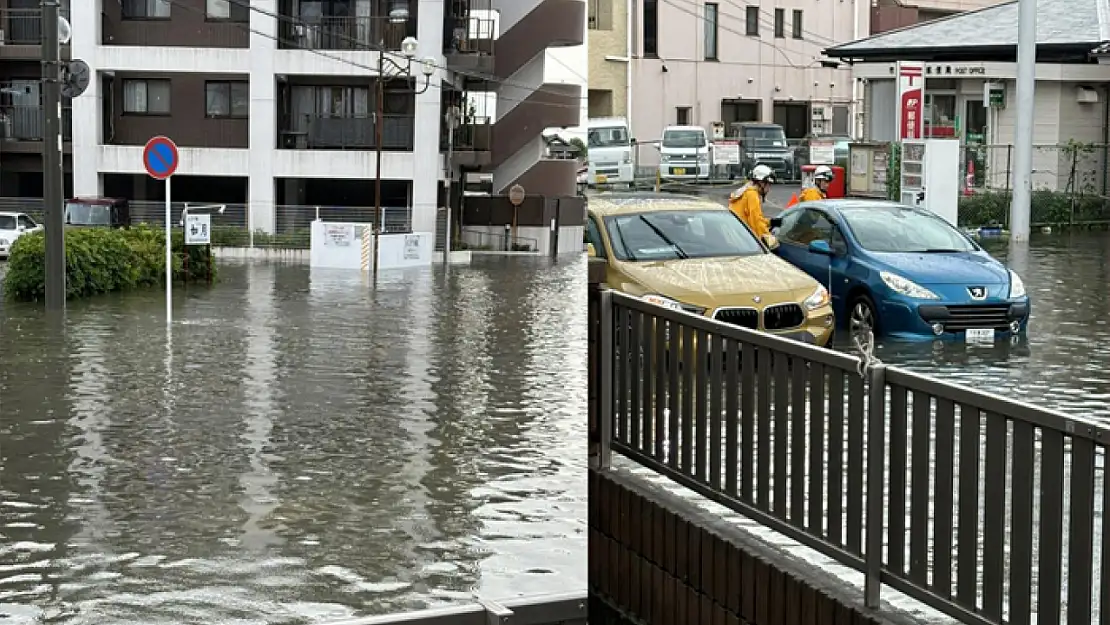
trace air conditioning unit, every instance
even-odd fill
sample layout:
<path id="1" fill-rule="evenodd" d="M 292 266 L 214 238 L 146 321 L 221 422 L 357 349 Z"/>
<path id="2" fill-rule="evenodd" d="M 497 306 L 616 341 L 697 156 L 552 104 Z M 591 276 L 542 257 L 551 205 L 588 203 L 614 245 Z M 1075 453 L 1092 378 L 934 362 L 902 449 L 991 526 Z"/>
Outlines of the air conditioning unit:
<path id="1" fill-rule="evenodd" d="M 1085 86 L 1079 86 L 1076 91 L 1076 102 L 1082 104 L 1093 104 L 1099 102 L 1099 94 L 1095 89 Z"/>

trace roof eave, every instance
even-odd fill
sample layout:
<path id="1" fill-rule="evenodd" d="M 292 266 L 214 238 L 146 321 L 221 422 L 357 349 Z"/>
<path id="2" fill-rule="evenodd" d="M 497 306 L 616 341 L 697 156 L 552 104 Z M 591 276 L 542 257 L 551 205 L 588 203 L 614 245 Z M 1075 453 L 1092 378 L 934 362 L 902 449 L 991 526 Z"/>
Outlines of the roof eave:
<path id="1" fill-rule="evenodd" d="M 1017 46 L 1010 44 L 1004 45 L 991 45 L 948 47 L 882 48 L 844 50 L 836 48 L 825 49 L 824 54 L 831 58 L 861 62 L 889 62 L 901 60 L 935 61 L 954 60 L 997 60 L 993 57 L 1016 57 Z M 1050 53 L 1073 52 L 1080 55 L 1090 55 L 1092 49 L 1099 44 L 1098 43 L 1040 44 L 1037 47 L 1038 54 Z"/>

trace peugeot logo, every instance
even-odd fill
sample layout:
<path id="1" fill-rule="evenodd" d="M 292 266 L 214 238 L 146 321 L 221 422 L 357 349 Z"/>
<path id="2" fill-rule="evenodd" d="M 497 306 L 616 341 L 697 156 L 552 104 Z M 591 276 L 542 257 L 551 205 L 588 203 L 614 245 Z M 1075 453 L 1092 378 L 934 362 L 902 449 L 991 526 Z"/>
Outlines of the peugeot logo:
<path id="1" fill-rule="evenodd" d="M 985 287 L 977 286 L 975 287 L 968 287 L 968 291 L 972 299 L 977 300 L 981 300 L 985 299 L 987 291 Z"/>
<path id="2" fill-rule="evenodd" d="M 760 303 L 761 301 L 761 297 L 757 295 L 752 298 L 755 303 Z"/>

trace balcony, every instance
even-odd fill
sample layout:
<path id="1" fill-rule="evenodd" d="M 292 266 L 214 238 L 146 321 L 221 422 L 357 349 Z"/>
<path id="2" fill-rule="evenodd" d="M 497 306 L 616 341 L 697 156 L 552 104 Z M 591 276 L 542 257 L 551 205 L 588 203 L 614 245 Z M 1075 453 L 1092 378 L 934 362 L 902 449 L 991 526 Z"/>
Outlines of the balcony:
<path id="1" fill-rule="evenodd" d="M 494 54 L 494 42 L 496 35 L 496 23 L 492 18 L 465 16 L 445 17 L 444 50 L 448 68 L 455 71 L 491 74 L 495 71 Z"/>
<path id="2" fill-rule="evenodd" d="M 280 131 L 279 144 L 282 149 L 319 150 L 376 150 L 376 132 L 374 115 L 350 116 L 303 115 L 298 117 Z M 414 142 L 414 118 L 410 115 L 384 115 L 383 119 L 382 136 L 382 149 L 386 151 L 412 151 Z"/>
<path id="3" fill-rule="evenodd" d="M 12 8 L 0 9 L 0 58 L 9 59 L 37 59 L 41 57 L 42 27 L 42 10 L 37 8 L 18 9 Z M 62 46 L 63 58 L 68 58 L 69 45 Z M 68 17 L 68 11 L 62 9 L 62 15 Z"/>
<path id="4" fill-rule="evenodd" d="M 14 152 L 37 152 L 41 150 L 41 143 L 44 139 L 45 129 L 42 106 L 0 105 L 0 138 L 3 142 L 2 150 Z M 63 141 L 70 141 L 72 137 L 72 109 L 65 106 L 62 111 L 63 116 L 62 123 Z"/>
<path id="5" fill-rule="evenodd" d="M 382 47 L 390 51 L 401 50 L 401 42 L 407 37 L 416 35 L 416 22 L 414 14 L 404 23 L 393 23 L 388 16 L 307 16 L 283 19 L 280 24 L 279 49 L 358 51 L 376 50 Z"/>
<path id="6" fill-rule="evenodd" d="M 454 130 L 451 160 L 454 166 L 467 168 L 476 167 L 482 167 L 490 164 L 491 160 L 492 131 L 493 123 L 489 117 L 476 117 L 463 122 Z M 448 147 L 448 131 L 445 123 L 440 135 L 444 138 L 442 147 L 445 151 Z"/>

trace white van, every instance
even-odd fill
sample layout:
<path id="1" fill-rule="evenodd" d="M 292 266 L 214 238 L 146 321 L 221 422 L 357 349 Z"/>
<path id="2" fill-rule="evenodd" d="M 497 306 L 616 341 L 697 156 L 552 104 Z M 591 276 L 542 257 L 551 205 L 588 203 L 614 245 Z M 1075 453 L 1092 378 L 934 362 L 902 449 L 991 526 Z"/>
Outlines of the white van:
<path id="1" fill-rule="evenodd" d="M 613 117 L 588 119 L 587 145 L 588 151 L 588 186 L 611 184 L 631 185 L 634 181 L 635 170 L 629 126 L 626 119 Z"/>
<path id="2" fill-rule="evenodd" d="M 661 178 L 668 180 L 692 180 L 697 178 L 708 179 L 710 175 L 710 144 L 706 130 L 697 126 L 670 126 L 665 128 L 660 146 L 660 163 L 659 170 Z"/>

